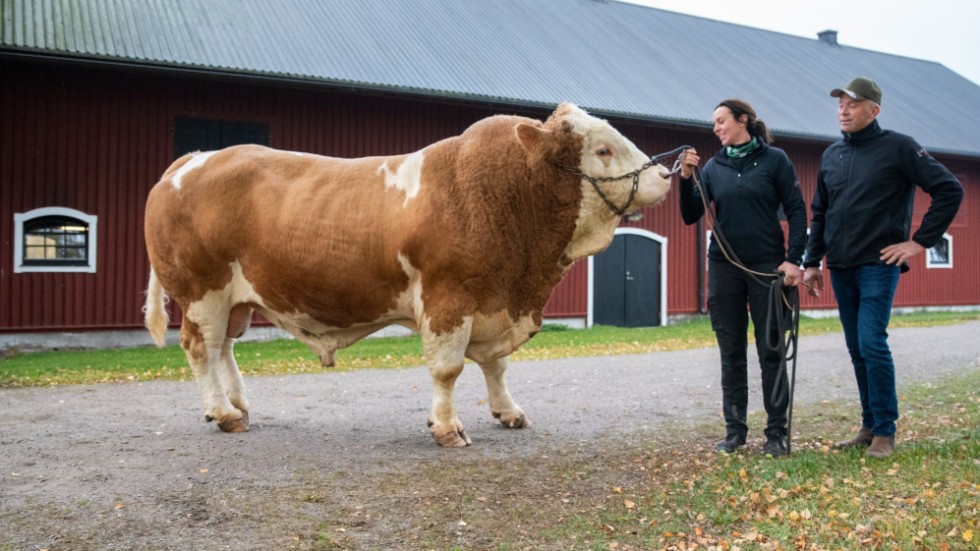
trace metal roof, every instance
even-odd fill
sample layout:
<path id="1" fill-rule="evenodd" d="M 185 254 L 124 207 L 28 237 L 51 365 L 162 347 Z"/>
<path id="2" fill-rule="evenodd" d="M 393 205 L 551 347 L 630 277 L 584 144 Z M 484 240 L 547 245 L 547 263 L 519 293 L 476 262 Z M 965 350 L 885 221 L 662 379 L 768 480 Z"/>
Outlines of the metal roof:
<path id="1" fill-rule="evenodd" d="M 708 125 L 715 105 L 724 98 L 739 97 L 749 100 L 776 135 L 837 140 L 836 102 L 828 92 L 858 75 L 874 77 L 883 90 L 882 126 L 909 134 L 932 151 L 980 157 L 980 87 L 938 63 L 904 57 L 610 0 L 123 0 L 0 0 L 0 54 L 25 53 L 238 73 L 482 101 L 545 106 L 569 100 L 597 114 L 683 124 Z"/>

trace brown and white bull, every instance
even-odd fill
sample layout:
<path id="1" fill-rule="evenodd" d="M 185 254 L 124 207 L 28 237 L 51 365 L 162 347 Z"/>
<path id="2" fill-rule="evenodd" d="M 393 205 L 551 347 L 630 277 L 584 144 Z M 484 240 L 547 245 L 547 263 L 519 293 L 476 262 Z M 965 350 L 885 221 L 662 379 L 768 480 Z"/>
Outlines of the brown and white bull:
<path id="1" fill-rule="evenodd" d="M 610 243 L 621 215 L 661 201 L 669 189 L 669 175 L 610 125 L 571 104 L 561 104 L 546 122 L 515 116 L 493 116 L 476 123 L 460 134 L 406 155 L 345 159 L 282 151 L 251 145 L 185 155 L 173 163 L 150 193 L 146 204 L 145 235 L 151 268 L 145 308 L 146 324 L 155 342 L 162 347 L 169 321 L 164 305 L 168 293 L 183 311 L 180 339 L 204 400 L 206 417 L 228 432 L 248 431 L 249 400 L 233 354 L 233 342 L 247 330 L 254 310 L 315 350 L 324 365 L 333 365 L 335 351 L 393 323 L 418 331 L 434 386 L 429 425 L 439 446 L 463 446 L 472 443 L 454 407 L 453 388 L 467 357 L 479 364 L 485 377 L 491 413 L 509 428 L 527 427 L 531 423 L 511 396 L 504 379 L 508 356 L 538 331 L 548 296 L 574 261 L 605 249 Z M 634 174 L 611 182 L 598 179 Z"/>

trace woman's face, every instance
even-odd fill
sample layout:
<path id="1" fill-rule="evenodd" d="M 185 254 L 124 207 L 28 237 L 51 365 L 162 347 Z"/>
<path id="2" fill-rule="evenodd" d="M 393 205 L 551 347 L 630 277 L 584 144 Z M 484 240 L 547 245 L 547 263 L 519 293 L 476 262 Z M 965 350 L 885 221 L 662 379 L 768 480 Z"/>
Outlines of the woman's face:
<path id="1" fill-rule="evenodd" d="M 746 123 L 736 120 L 731 110 L 726 106 L 719 106 L 713 113 L 714 126 L 713 130 L 723 146 L 737 145 L 747 143 L 751 138 L 746 127 Z"/>

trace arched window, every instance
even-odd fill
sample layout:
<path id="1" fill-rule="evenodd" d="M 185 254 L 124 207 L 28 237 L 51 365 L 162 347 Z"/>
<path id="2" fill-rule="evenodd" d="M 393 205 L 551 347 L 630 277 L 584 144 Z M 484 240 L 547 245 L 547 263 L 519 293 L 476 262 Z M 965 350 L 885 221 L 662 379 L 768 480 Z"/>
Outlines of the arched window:
<path id="1" fill-rule="evenodd" d="M 57 207 L 46 207 L 23 213 L 15 213 L 15 259 L 14 272 L 82 272 L 95 273 L 96 266 L 97 217 L 72 209 Z"/>

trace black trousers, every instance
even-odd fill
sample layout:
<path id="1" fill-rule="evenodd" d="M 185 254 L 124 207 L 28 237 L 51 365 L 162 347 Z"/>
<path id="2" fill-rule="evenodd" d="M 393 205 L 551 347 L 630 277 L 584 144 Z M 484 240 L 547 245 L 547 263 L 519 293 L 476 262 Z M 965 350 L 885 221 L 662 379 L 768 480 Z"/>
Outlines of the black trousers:
<path id="1" fill-rule="evenodd" d="M 765 333 L 771 278 L 756 277 L 767 284 L 762 285 L 742 270 L 727 262 L 711 261 L 709 265 L 708 300 L 710 318 L 720 350 L 722 375 L 723 411 L 726 424 L 726 435 L 739 434 L 744 436 L 748 433 L 747 418 L 748 393 L 747 372 L 747 334 L 749 313 L 753 322 L 756 347 L 760 362 L 764 406 L 768 416 L 765 432 L 766 436 L 783 436 L 786 432 L 789 395 L 787 377 L 780 370 L 780 356 L 778 350 L 769 350 Z M 747 267 L 762 273 L 772 273 L 779 261 L 772 265 L 755 265 Z M 780 336 L 773 323 L 769 342 L 777 343 Z"/>

